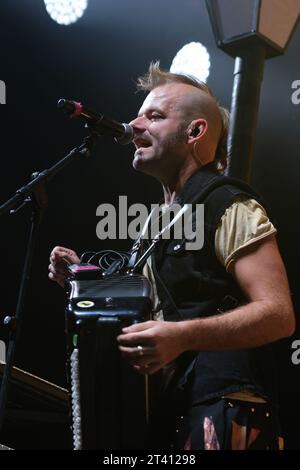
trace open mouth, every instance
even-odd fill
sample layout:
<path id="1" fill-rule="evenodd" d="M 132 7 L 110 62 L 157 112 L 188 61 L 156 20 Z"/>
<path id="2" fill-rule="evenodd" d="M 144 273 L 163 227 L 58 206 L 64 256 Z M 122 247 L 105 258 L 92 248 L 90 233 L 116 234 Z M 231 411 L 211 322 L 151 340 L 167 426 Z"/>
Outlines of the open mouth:
<path id="1" fill-rule="evenodd" d="M 136 148 L 137 149 L 143 148 L 147 148 L 151 146 L 151 143 L 149 141 L 139 138 L 135 139 L 133 140 L 135 141 L 133 141 Z"/>

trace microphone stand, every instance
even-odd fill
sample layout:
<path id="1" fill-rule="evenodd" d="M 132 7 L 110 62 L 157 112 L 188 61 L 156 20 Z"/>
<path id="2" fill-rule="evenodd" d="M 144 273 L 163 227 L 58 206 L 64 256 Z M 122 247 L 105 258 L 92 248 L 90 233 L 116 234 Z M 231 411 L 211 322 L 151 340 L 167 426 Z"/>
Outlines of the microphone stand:
<path id="1" fill-rule="evenodd" d="M 79 146 L 71 150 L 66 156 L 51 167 L 41 172 L 32 173 L 32 179 L 29 183 L 17 190 L 15 195 L 0 207 L 0 216 L 8 212 L 14 214 L 31 204 L 32 208 L 31 219 L 31 228 L 27 243 L 26 253 L 18 297 L 16 311 L 15 315 L 5 317 L 3 323 L 9 330 L 9 336 L 6 363 L 3 374 L 0 395 L 0 433 L 3 426 L 8 390 L 17 343 L 20 334 L 23 316 L 23 312 L 34 252 L 36 244 L 38 231 L 42 218 L 44 212 L 48 204 L 48 200 L 45 186 L 45 182 L 51 180 L 55 174 L 57 174 L 78 157 L 90 157 L 92 149 L 98 136 L 91 127 L 89 136 L 85 137 L 83 143 Z"/>

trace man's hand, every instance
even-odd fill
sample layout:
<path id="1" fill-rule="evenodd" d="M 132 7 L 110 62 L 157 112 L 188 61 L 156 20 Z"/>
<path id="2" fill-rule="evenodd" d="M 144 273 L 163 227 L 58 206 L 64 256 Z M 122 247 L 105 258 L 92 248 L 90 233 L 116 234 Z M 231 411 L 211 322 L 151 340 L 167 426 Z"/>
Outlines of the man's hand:
<path id="1" fill-rule="evenodd" d="M 48 276 L 50 280 L 57 282 L 62 288 L 67 275 L 67 269 L 68 265 L 72 264 L 76 264 L 80 262 L 80 260 L 77 255 L 73 250 L 63 247 L 56 246 L 52 251 L 50 255 L 49 274 Z"/>
<path id="2" fill-rule="evenodd" d="M 119 345 L 119 349 L 126 360 L 138 371 L 144 374 L 153 374 L 184 352 L 180 322 L 148 321 L 143 323 L 135 324 L 129 327 L 123 328 L 122 333 L 117 339 Z"/>

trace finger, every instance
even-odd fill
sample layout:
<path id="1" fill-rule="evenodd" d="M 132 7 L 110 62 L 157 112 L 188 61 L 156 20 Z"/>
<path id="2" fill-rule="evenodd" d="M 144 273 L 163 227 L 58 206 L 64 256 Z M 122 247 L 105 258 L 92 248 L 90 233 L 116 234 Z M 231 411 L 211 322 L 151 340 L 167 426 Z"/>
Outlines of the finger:
<path id="1" fill-rule="evenodd" d="M 54 256 L 59 253 L 67 253 L 68 249 L 68 248 L 63 247 L 59 246 L 57 246 L 51 251 L 50 256 Z"/>
<path id="2" fill-rule="evenodd" d="M 134 358 L 132 359 L 141 358 L 145 358 L 149 361 L 149 358 L 153 352 L 152 349 L 142 346 L 142 350 L 137 348 L 138 347 L 131 348 L 122 346 L 118 346 L 119 351 L 127 358 Z"/>
<path id="3" fill-rule="evenodd" d="M 66 252 L 64 251 L 60 251 L 62 252 L 56 252 L 52 254 L 51 253 L 50 260 L 53 260 L 55 262 L 68 262 L 69 258 L 70 260 L 70 255 Z"/>
<path id="4" fill-rule="evenodd" d="M 66 274 L 66 270 L 61 268 L 57 266 L 55 266 L 52 264 L 51 263 L 48 267 L 48 270 L 54 274 L 54 275 L 59 274 L 57 275 L 65 276 Z"/>
<path id="5" fill-rule="evenodd" d="M 50 280 L 58 283 L 61 285 L 65 285 L 64 284 L 65 277 L 60 275 L 55 275 L 54 273 L 50 272 L 49 271 L 48 277 Z"/>
<path id="6" fill-rule="evenodd" d="M 74 263 L 79 263 L 80 261 L 75 251 L 64 247 L 62 247 L 56 246 L 52 251 L 50 255 L 50 260 L 52 259 L 55 261 L 60 261 L 64 258 L 69 262 L 73 264 Z"/>
<path id="7" fill-rule="evenodd" d="M 67 247 L 57 246 L 55 246 L 52 251 L 52 253 L 61 252 L 69 253 L 70 254 L 74 254 L 75 252 L 75 251 Z"/>
<path id="8" fill-rule="evenodd" d="M 153 374 L 162 368 L 162 365 L 157 363 L 152 363 L 154 364 L 136 365 L 132 367 L 135 369 L 135 370 L 143 375 L 151 375 Z"/>
<path id="9" fill-rule="evenodd" d="M 57 253 L 51 253 L 50 258 L 49 258 L 51 263 L 53 264 L 57 264 L 60 263 L 63 258 L 63 254 L 59 253 L 55 252 Z"/>
<path id="10" fill-rule="evenodd" d="M 122 334 L 117 337 L 117 340 L 120 346 L 135 346 L 141 343 L 146 346 L 152 346 L 151 338 L 150 340 L 142 331 L 138 333 Z"/>
<path id="11" fill-rule="evenodd" d="M 49 276 L 51 273 L 51 277 L 55 279 L 65 279 L 66 276 L 63 274 L 59 273 L 55 270 L 51 270 L 53 269 L 49 270 Z"/>
<path id="12" fill-rule="evenodd" d="M 73 264 L 66 256 L 62 257 L 55 255 L 50 257 L 50 263 L 56 268 L 61 271 L 66 272 L 67 268 L 70 264 Z"/>
<path id="13" fill-rule="evenodd" d="M 122 332 L 127 333 L 132 333 L 146 330 L 156 325 L 156 322 L 154 321 L 146 321 L 148 322 L 144 322 L 131 325 L 122 329 Z"/>

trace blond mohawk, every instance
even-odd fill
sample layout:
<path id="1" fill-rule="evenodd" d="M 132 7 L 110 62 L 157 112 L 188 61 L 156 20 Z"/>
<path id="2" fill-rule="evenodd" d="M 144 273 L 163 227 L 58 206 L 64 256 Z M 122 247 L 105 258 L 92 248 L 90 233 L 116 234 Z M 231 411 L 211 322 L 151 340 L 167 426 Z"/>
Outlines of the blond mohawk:
<path id="1" fill-rule="evenodd" d="M 208 86 L 203 82 L 193 77 L 187 75 L 177 74 L 166 71 L 160 70 L 160 61 L 150 62 L 149 71 L 143 76 L 139 77 L 137 83 L 137 89 L 145 91 L 151 91 L 156 87 L 175 82 L 182 83 L 193 86 L 207 93 L 211 96 L 214 96 L 212 92 Z"/>

